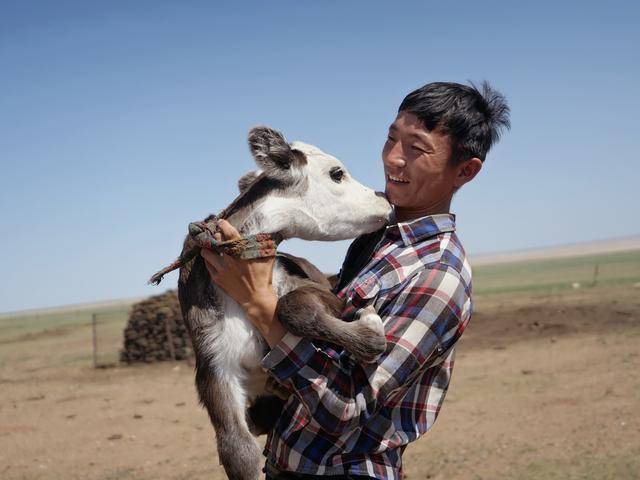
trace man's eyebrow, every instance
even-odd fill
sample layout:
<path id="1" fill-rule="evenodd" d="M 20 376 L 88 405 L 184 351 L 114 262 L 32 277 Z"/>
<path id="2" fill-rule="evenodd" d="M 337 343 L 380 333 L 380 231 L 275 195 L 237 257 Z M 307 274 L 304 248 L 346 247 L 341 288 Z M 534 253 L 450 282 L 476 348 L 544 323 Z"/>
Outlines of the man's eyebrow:
<path id="1" fill-rule="evenodd" d="M 418 140 L 423 143 L 426 147 L 431 148 L 433 148 L 433 145 L 430 140 L 423 135 L 422 135 L 418 133 L 411 133 L 407 135 L 409 136 L 408 137 Z M 391 124 L 389 127 L 389 132 L 397 132 L 400 130 L 395 124 Z"/>

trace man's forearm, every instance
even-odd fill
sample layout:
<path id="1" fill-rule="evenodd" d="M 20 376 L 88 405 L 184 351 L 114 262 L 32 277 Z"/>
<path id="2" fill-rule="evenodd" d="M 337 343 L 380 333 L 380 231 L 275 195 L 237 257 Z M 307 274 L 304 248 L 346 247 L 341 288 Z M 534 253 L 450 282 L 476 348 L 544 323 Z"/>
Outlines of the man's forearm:
<path id="1" fill-rule="evenodd" d="M 277 297 L 274 292 L 271 290 L 256 296 L 242 306 L 250 322 L 258 329 L 269 345 L 272 348 L 285 336 L 286 330 L 276 316 Z"/>

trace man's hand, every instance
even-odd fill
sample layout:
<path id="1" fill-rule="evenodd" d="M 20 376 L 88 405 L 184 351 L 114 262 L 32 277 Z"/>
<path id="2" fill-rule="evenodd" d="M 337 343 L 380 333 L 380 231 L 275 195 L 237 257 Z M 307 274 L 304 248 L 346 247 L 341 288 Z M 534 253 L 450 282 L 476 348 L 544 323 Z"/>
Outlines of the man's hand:
<path id="1" fill-rule="evenodd" d="M 207 249 L 202 249 L 201 253 L 212 281 L 220 287 L 243 308 L 248 318 L 262 334 L 267 342 L 272 347 L 283 337 L 286 331 L 275 315 L 277 299 L 272 283 L 272 277 L 275 258 L 261 258 L 249 260 L 243 260 L 220 254 Z M 229 240 L 241 237 L 236 229 L 225 220 L 220 220 L 218 224 L 222 233 L 219 239 L 216 233 L 216 240 Z"/>

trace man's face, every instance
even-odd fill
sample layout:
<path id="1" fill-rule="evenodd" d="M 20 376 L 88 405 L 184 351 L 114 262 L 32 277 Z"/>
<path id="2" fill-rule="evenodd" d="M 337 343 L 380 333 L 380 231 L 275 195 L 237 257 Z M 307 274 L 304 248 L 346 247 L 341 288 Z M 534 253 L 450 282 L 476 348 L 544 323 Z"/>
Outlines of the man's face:
<path id="1" fill-rule="evenodd" d="M 436 130 L 428 132 L 416 115 L 408 112 L 400 112 L 391 126 L 382 153 L 386 182 L 385 192 L 390 203 L 397 207 L 396 211 L 403 211 L 414 217 L 436 213 L 443 213 L 448 211 L 450 201 L 455 189 L 455 180 L 458 170 L 450 160 L 452 150 L 449 137 Z"/>

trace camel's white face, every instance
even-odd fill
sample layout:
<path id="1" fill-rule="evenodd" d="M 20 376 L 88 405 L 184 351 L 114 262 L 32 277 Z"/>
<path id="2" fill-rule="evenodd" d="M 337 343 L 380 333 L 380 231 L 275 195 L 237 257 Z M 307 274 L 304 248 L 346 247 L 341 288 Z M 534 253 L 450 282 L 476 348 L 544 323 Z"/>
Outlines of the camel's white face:
<path id="1" fill-rule="evenodd" d="M 293 150 L 302 151 L 308 163 L 300 168 L 300 174 L 306 178 L 306 188 L 300 197 L 288 200 L 293 211 L 289 220 L 297 229 L 291 233 L 297 237 L 309 240 L 338 240 L 350 238 L 379 229 L 388 221 L 392 208 L 383 195 L 379 194 L 355 180 L 340 161 L 334 157 L 325 153 L 316 147 L 302 142 L 293 142 L 291 146 Z"/>
<path id="2" fill-rule="evenodd" d="M 383 195 L 375 192 L 355 180 L 339 160 L 314 146 L 299 142 L 288 144 L 278 132 L 264 127 L 256 127 L 250 132 L 249 142 L 256 161 L 261 168 L 261 172 L 254 174 L 255 181 L 245 188 L 264 192 L 252 207 L 251 217 L 259 220 L 261 231 L 282 231 L 286 237 L 294 237 L 310 240 L 339 240 L 351 238 L 377 230 L 387 222 L 391 213 L 391 207 Z"/>

